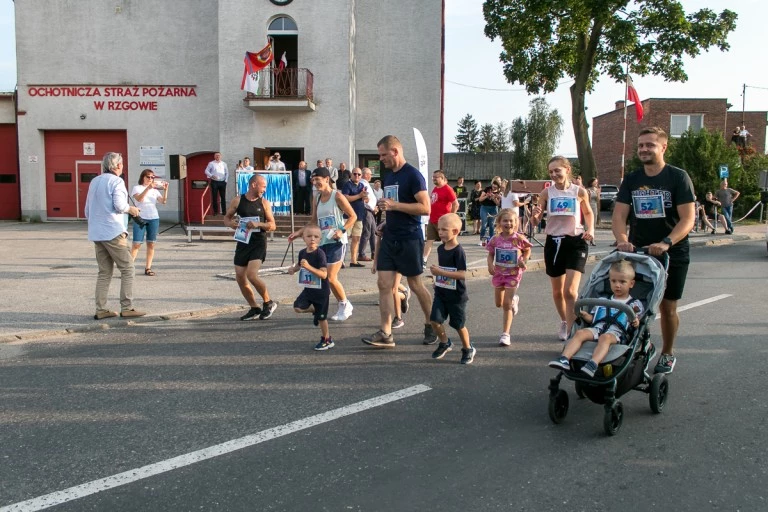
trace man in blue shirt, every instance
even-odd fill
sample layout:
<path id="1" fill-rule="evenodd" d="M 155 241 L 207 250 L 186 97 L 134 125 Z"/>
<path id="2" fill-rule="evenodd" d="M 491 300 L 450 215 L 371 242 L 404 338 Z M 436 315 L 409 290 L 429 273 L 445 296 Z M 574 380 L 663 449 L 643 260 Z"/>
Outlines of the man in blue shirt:
<path id="1" fill-rule="evenodd" d="M 424 178 L 419 170 L 406 162 L 401 143 L 396 136 L 388 135 L 381 139 L 377 145 L 382 167 L 393 171 L 384 178 L 384 195 L 377 205 L 386 216 L 376 256 L 380 309 L 380 330 L 370 336 L 362 338 L 363 342 L 372 346 L 390 348 L 395 346 L 391 331 L 394 309 L 393 290 L 399 273 L 406 277 L 411 290 L 417 297 L 424 315 L 424 344 L 432 345 L 438 341 L 430 323 L 432 299 L 421 278 L 423 270 L 422 256 L 424 245 L 421 217 L 430 214 L 431 202 Z"/>
<path id="2" fill-rule="evenodd" d="M 104 156 L 102 164 L 102 174 L 90 181 L 85 207 L 85 215 L 88 221 L 88 240 L 94 242 L 98 269 L 98 275 L 95 294 L 96 308 L 94 319 L 99 320 L 117 316 L 117 313 L 106 308 L 107 297 L 114 266 L 121 272 L 121 288 L 120 295 L 121 311 L 120 316 L 129 318 L 145 316 L 146 312 L 135 310 L 133 306 L 133 291 L 134 265 L 127 238 L 125 213 L 136 217 L 140 213 L 138 208 L 128 204 L 128 193 L 123 178 L 123 160 L 121 154 L 109 152 Z"/>
<path id="3" fill-rule="evenodd" d="M 363 229 L 363 221 L 366 217 L 366 211 L 365 202 L 367 199 L 367 190 L 364 183 L 361 182 L 362 172 L 360 168 L 356 168 L 352 171 L 350 180 L 344 183 L 342 191 L 355 212 L 357 219 L 351 231 L 350 256 L 351 260 L 350 267 L 364 267 L 364 265 L 358 262 L 359 250 L 359 246 Z"/>

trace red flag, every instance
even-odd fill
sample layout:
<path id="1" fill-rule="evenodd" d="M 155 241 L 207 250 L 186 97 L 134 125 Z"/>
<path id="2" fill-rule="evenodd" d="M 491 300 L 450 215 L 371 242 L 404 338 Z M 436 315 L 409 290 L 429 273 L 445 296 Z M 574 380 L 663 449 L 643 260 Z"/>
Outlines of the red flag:
<path id="1" fill-rule="evenodd" d="M 282 56 L 279 63 L 279 69 L 277 70 L 281 71 L 286 67 L 287 67 L 288 62 L 287 61 L 286 52 L 283 52 Z"/>
<path id="2" fill-rule="evenodd" d="M 643 107 L 639 96 L 633 85 L 631 77 L 627 74 L 627 96 L 628 100 L 634 103 L 636 112 L 636 118 L 638 123 L 642 121 L 644 114 Z"/>
<path id="3" fill-rule="evenodd" d="M 244 71 L 241 83 L 241 90 L 248 90 L 249 92 L 256 93 L 255 88 L 253 85 L 255 83 L 254 76 L 258 71 L 268 66 L 273 61 L 273 53 L 271 40 L 264 48 L 257 53 L 246 52 L 244 59 Z"/>

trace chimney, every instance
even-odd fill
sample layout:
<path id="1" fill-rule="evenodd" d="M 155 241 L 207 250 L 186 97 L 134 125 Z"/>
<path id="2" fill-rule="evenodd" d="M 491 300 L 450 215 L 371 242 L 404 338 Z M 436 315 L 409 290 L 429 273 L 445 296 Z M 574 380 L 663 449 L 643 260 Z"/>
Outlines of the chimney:
<path id="1" fill-rule="evenodd" d="M 625 101 L 623 100 L 619 100 L 615 102 L 615 106 L 616 110 L 623 110 L 625 106 Z"/>

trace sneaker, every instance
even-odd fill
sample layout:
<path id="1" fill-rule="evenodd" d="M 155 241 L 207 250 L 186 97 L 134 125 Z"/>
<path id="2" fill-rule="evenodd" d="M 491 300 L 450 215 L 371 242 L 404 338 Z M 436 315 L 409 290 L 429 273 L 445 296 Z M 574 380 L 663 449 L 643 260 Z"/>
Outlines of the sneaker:
<path id="1" fill-rule="evenodd" d="M 357 268 L 362 268 L 366 266 L 362 264 L 357 262 L 352 262 L 351 264 L 350 262 L 350 267 Z"/>
<path id="2" fill-rule="evenodd" d="M 314 350 L 317 351 L 323 351 L 328 350 L 334 347 L 335 345 L 331 337 L 326 338 L 322 337 L 319 343 L 315 345 Z"/>
<path id="3" fill-rule="evenodd" d="M 513 315 L 517 315 L 518 314 L 519 306 L 519 296 L 515 295 L 513 299 L 513 303 L 512 308 Z"/>
<path id="4" fill-rule="evenodd" d="M 548 366 L 554 369 L 564 370 L 568 371 L 571 370 L 570 361 L 566 357 L 561 356 L 557 359 L 553 360 L 548 363 Z"/>
<path id="5" fill-rule="evenodd" d="M 348 319 L 351 315 L 354 308 L 353 308 L 352 304 L 348 301 L 339 302 L 339 308 L 337 313 L 330 319 L 337 321 L 342 322 Z"/>
<path id="6" fill-rule="evenodd" d="M 502 346 L 510 346 L 511 342 L 509 333 L 504 333 L 503 332 L 499 339 L 499 345 Z"/>
<path id="7" fill-rule="evenodd" d="M 401 308 L 402 314 L 406 314 L 409 308 L 409 301 L 411 297 L 411 291 L 409 287 L 406 287 L 404 292 L 405 296 L 405 300 L 401 302 Z"/>
<path id="8" fill-rule="evenodd" d="M 431 324 L 425 324 L 424 328 L 424 332 L 423 345 L 432 345 L 437 343 L 438 339 L 437 335 L 434 331 Z"/>
<path id="9" fill-rule="evenodd" d="M 588 362 L 581 367 L 581 371 L 591 377 L 594 377 L 595 373 L 596 372 L 598 368 L 598 364 L 593 360 L 589 360 Z"/>
<path id="10" fill-rule="evenodd" d="M 427 258 L 423 258 L 422 263 L 423 261 L 423 268 L 426 268 L 428 264 L 428 262 Z"/>
<path id="11" fill-rule="evenodd" d="M 379 330 L 370 337 L 365 337 L 361 338 L 364 343 L 374 346 L 378 347 L 391 348 L 395 347 L 395 343 L 391 334 L 387 334 L 380 330 Z"/>
<path id="12" fill-rule="evenodd" d="M 101 320 L 107 318 L 117 317 L 118 313 L 114 311 L 106 310 L 100 310 L 95 313 L 95 314 L 93 318 L 96 320 Z"/>
<path id="13" fill-rule="evenodd" d="M 251 307 L 246 314 L 240 317 L 240 321 L 245 321 L 254 320 L 258 318 L 262 311 L 263 310 L 259 307 Z"/>
<path id="14" fill-rule="evenodd" d="M 397 317 L 395 317 L 392 322 L 391 327 L 392 325 L 392 329 L 396 329 L 400 328 L 404 326 L 404 323 L 401 318 Z"/>
<path id="15" fill-rule="evenodd" d="M 438 346 L 432 355 L 432 359 L 441 359 L 448 352 L 452 350 L 452 343 L 450 339 L 446 342 L 439 342 Z"/>
<path id="16" fill-rule="evenodd" d="M 668 374 L 672 372 L 676 363 L 676 356 L 669 354 L 662 354 L 659 359 L 656 366 L 655 365 L 654 373 L 659 373 Z"/>
<path id="17" fill-rule="evenodd" d="M 146 312 L 134 309 L 129 309 L 131 310 L 125 310 L 121 311 L 120 316 L 126 318 L 135 318 L 144 316 L 147 314 Z"/>
<path id="18" fill-rule="evenodd" d="M 470 348 L 462 348 L 462 357 L 460 363 L 465 365 L 473 362 L 475 354 L 476 354 L 476 350 L 474 346 L 470 346 Z"/>
<path id="19" fill-rule="evenodd" d="M 568 335 L 567 323 L 566 321 L 562 321 L 559 329 L 558 336 L 559 340 L 563 341 L 567 341 Z"/>
<path id="20" fill-rule="evenodd" d="M 259 320 L 265 320 L 270 318 L 277 307 L 277 305 L 274 301 L 270 300 L 269 302 L 265 302 L 263 306 L 262 312 L 260 313 Z"/>

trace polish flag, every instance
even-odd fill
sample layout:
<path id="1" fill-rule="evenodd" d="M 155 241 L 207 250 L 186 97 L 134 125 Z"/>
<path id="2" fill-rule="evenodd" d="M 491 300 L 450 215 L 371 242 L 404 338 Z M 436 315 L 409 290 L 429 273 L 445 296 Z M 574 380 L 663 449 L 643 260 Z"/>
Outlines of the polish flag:
<path id="1" fill-rule="evenodd" d="M 642 121 L 644 114 L 643 107 L 639 96 L 633 84 L 631 77 L 627 74 L 627 99 L 634 103 L 635 107 L 636 115 L 636 119 L 638 123 Z"/>
<path id="2" fill-rule="evenodd" d="M 288 60 L 287 62 L 286 52 L 283 52 L 278 66 L 278 71 L 282 71 L 286 66 L 287 68 Z"/>

